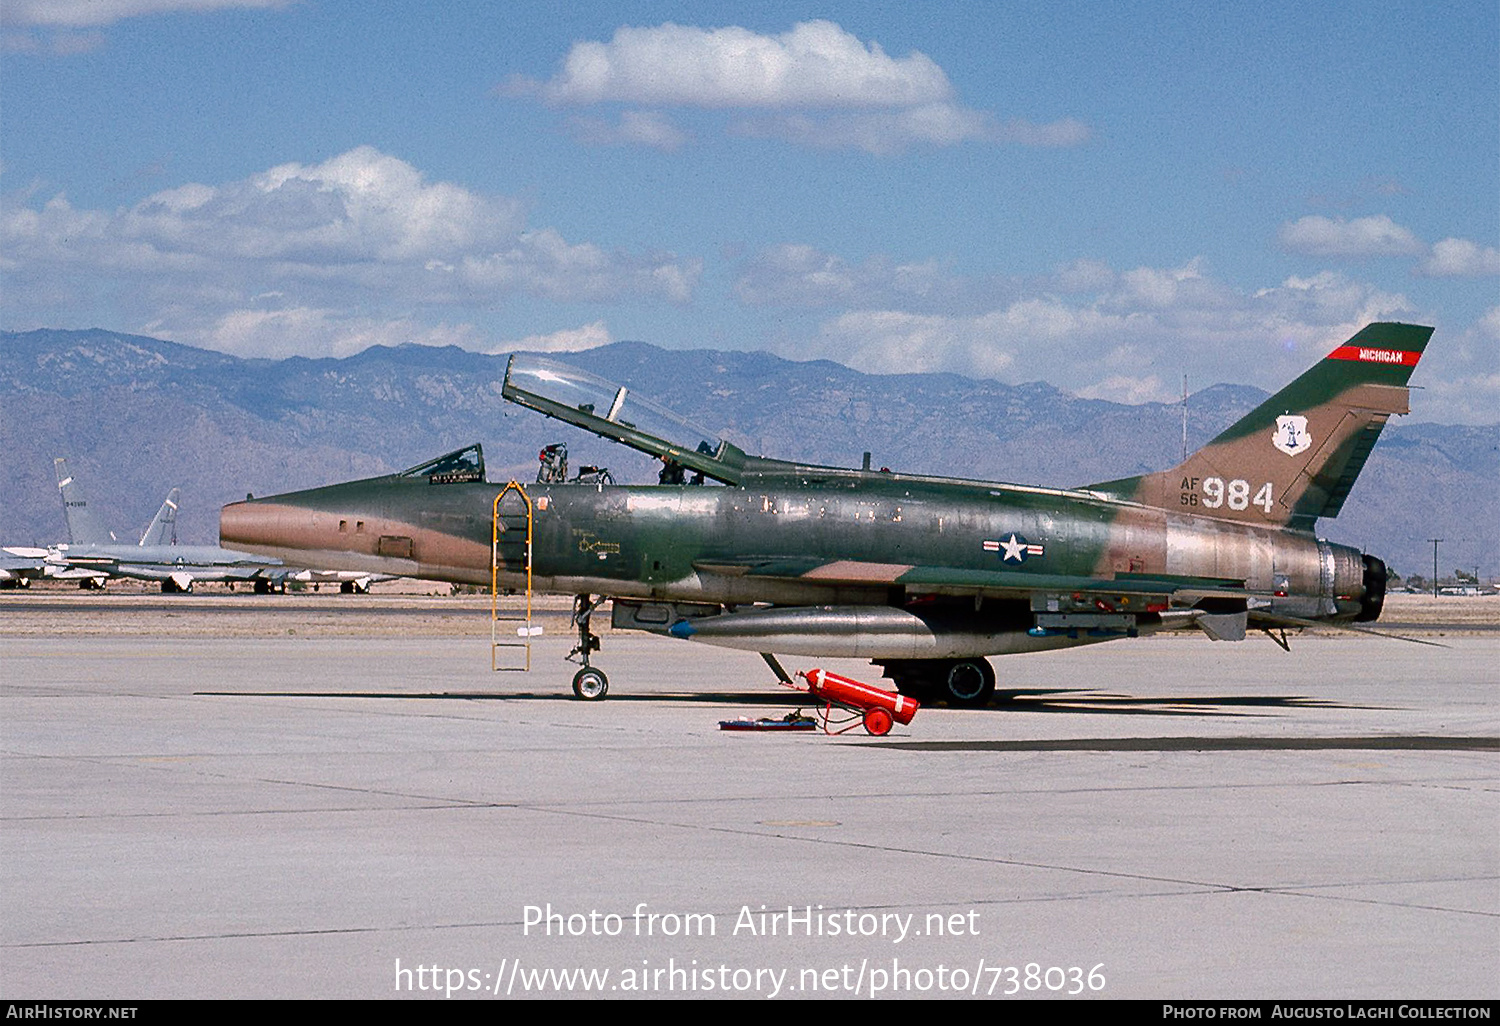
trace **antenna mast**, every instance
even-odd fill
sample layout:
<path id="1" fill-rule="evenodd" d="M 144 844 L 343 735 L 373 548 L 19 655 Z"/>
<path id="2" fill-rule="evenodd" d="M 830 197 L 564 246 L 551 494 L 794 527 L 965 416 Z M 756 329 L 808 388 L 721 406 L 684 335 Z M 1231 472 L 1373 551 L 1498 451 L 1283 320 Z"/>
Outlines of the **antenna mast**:
<path id="1" fill-rule="evenodd" d="M 1183 374 L 1182 397 L 1182 461 L 1186 462 L 1188 455 L 1188 398 L 1187 375 Z"/>

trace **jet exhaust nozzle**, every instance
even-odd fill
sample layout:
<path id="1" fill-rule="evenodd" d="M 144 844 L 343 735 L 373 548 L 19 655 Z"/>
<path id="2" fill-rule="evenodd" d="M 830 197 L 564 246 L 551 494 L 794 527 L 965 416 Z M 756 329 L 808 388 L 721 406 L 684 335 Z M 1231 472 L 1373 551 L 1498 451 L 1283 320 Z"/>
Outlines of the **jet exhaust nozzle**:
<path id="1" fill-rule="evenodd" d="M 1363 577 L 1363 595 L 1361 599 L 1359 612 L 1354 618 L 1356 622 L 1372 622 L 1378 619 L 1381 614 L 1387 590 L 1389 573 L 1386 564 L 1378 558 L 1365 553 L 1362 557 L 1364 570 Z"/>

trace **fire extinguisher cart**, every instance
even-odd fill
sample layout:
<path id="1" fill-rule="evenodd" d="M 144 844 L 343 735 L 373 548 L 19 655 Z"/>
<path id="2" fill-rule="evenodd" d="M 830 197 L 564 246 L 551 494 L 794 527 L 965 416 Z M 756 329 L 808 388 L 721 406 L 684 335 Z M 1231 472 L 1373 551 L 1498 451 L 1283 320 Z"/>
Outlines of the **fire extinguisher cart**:
<path id="1" fill-rule="evenodd" d="M 920 704 L 909 696 L 886 690 L 819 669 L 798 672 L 796 676 L 806 681 L 806 690 L 825 704 L 818 712 L 825 733 L 832 735 L 845 733 L 861 725 L 872 736 L 882 736 L 889 733 L 895 723 L 909 724 Z M 848 715 L 835 719 L 835 708 Z M 804 689 L 795 684 L 788 684 L 800 690 Z"/>

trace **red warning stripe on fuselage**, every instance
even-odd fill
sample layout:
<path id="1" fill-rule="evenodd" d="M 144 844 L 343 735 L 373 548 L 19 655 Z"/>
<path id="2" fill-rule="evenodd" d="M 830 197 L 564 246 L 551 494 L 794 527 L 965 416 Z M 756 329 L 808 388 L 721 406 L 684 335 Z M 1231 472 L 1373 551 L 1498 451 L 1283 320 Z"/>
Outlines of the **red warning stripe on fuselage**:
<path id="1" fill-rule="evenodd" d="M 1337 348 L 1328 355 L 1329 359 L 1347 360 L 1416 367 L 1422 353 L 1362 346 L 1344 345 Z"/>

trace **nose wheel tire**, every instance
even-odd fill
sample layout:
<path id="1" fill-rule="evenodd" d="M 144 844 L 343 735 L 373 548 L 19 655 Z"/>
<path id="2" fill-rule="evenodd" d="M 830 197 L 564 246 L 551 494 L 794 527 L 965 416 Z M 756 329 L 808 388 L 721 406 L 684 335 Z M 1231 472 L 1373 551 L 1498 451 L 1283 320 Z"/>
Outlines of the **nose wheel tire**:
<path id="1" fill-rule="evenodd" d="M 588 701 L 596 701 L 605 698 L 608 692 L 608 680 L 606 675 L 596 668 L 586 667 L 575 674 L 572 684 L 573 692 L 578 699 Z"/>

